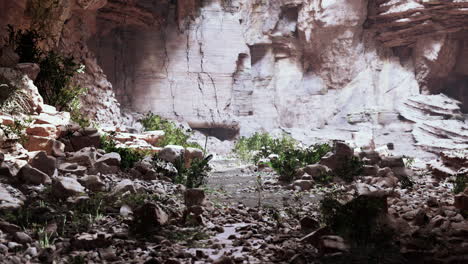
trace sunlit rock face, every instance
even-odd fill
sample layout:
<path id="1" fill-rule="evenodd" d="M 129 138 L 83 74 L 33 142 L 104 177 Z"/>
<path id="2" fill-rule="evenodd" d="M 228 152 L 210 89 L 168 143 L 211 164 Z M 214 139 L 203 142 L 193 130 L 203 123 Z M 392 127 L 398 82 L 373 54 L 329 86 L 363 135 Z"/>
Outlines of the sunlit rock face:
<path id="1" fill-rule="evenodd" d="M 443 92 L 459 100 L 461 109 L 466 112 L 467 68 L 463 55 L 467 52 L 467 39 L 462 26 L 466 21 L 466 1 L 378 1 L 356 0 L 347 1 L 291 0 L 276 1 L 232 0 L 179 1 L 174 5 L 170 1 L 112 0 L 98 12 L 97 34 L 89 43 L 113 86 L 119 100 L 123 105 L 138 111 L 152 111 L 165 117 L 188 122 L 193 128 L 235 128 L 242 136 L 257 131 L 286 131 L 307 142 L 319 139 L 339 139 L 352 140 L 359 146 L 372 147 L 392 142 L 403 152 L 413 150 L 412 122 L 399 115 L 401 102 L 418 94 L 437 94 Z M 114 11 L 120 3 L 121 13 Z"/>

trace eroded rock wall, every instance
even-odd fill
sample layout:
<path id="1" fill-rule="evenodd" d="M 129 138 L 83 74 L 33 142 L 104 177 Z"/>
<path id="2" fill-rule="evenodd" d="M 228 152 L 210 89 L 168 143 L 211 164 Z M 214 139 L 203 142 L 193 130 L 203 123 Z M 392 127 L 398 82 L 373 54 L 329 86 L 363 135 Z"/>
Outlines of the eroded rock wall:
<path id="1" fill-rule="evenodd" d="M 342 139 L 351 140 L 362 146 L 372 147 L 394 142 L 402 152 L 413 151 L 412 121 L 402 121 L 399 108 L 402 102 L 418 94 L 435 94 L 444 92 L 462 101 L 466 100 L 464 76 L 465 63 L 461 56 L 466 50 L 462 35 L 464 14 L 463 4 L 429 3 L 434 1 L 373 1 L 363 0 L 341 1 L 297 0 L 268 1 L 256 0 L 233 0 L 177 1 L 176 6 L 166 1 L 150 3 L 142 0 L 125 3 L 127 8 L 134 8 L 133 14 L 152 14 L 153 21 L 140 22 L 133 19 L 110 18 L 112 6 L 121 1 L 114 0 L 98 14 L 98 33 L 89 43 L 113 85 L 119 100 L 123 105 L 138 111 L 152 111 L 165 117 L 187 122 L 194 128 L 236 127 L 242 136 L 258 131 L 285 131 L 309 143 L 319 139 Z M 438 19 L 435 26 L 428 16 L 441 16 L 453 20 L 453 25 Z"/>

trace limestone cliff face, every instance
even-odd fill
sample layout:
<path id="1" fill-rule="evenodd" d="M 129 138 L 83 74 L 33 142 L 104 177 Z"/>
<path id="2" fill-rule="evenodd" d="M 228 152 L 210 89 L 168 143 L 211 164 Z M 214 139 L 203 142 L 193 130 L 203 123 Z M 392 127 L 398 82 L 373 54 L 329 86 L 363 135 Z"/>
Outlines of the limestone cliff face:
<path id="1" fill-rule="evenodd" d="M 141 112 L 152 111 L 165 117 L 187 122 L 194 128 L 219 128 L 244 135 L 260 130 L 273 131 L 285 131 L 306 142 L 324 138 L 353 140 L 359 146 L 378 146 L 393 142 L 402 153 L 414 150 L 413 143 L 427 137 L 422 146 L 437 151 L 446 147 L 463 147 L 468 139 L 466 124 L 461 121 L 461 111 L 468 112 L 468 30 L 468 0 L 439 1 L 419 0 L 269 0 L 106 0 L 61 0 L 64 6 L 68 2 L 70 7 L 63 17 L 59 40 L 60 47 L 83 58 L 88 72 L 81 81 L 93 89 L 85 99 L 87 111 L 103 120 L 116 120 L 120 110 L 114 98 L 114 93 L 122 106 Z M 434 110 L 438 120 L 450 120 L 455 140 L 439 145 L 433 143 L 444 136 L 443 129 L 427 129 L 428 125 L 413 120 L 412 116 L 434 116 Z M 453 98 L 448 98 L 424 99 L 425 95 L 443 92 Z M 20 1 L 14 4 L 1 1 L 5 5 L 15 5 L 15 10 L 25 9 Z M 424 102 L 435 101 L 436 105 L 424 106 Z M 449 107 L 440 111 L 434 109 Z"/>
<path id="2" fill-rule="evenodd" d="M 178 1 L 174 6 L 168 1 L 112 1 L 98 12 L 98 33 L 89 43 L 114 87 L 117 97 L 122 104 L 138 111 L 153 111 L 166 117 L 188 122 L 194 128 L 220 127 L 240 129 L 240 135 L 246 135 L 258 130 L 285 130 L 306 141 L 326 137 L 353 140 L 361 145 L 382 144 L 393 141 L 406 145 L 413 140 L 411 125 L 401 121 L 399 107 L 406 99 L 419 94 L 434 94 L 444 92 L 461 101 L 466 101 L 466 62 L 462 59 L 466 51 L 465 37 L 466 13 L 464 1 L 440 1 L 294 0 L 271 1 L 251 0 L 232 0 Z M 130 10 L 126 17 L 117 16 L 113 10 L 117 4 L 124 5 L 118 10 Z M 390 130 L 395 137 L 387 136 Z M 408 140 L 396 140 L 402 136 Z"/>

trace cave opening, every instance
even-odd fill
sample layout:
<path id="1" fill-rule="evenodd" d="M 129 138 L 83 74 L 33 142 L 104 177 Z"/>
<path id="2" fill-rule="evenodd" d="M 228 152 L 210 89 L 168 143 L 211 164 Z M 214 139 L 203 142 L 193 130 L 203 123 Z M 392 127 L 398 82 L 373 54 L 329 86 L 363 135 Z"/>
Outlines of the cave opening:
<path id="1" fill-rule="evenodd" d="M 197 127 L 191 126 L 192 129 L 201 132 L 204 136 L 214 137 L 222 141 L 231 140 L 233 140 L 237 138 L 241 129 L 237 126 L 195 126 Z"/>

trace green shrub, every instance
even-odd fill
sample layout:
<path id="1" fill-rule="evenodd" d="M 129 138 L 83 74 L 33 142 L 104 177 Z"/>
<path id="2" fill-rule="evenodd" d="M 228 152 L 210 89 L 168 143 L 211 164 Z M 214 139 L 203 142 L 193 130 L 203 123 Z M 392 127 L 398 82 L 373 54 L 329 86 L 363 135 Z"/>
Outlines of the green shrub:
<path id="1" fill-rule="evenodd" d="M 289 136 L 285 135 L 280 138 L 274 138 L 267 133 L 257 133 L 257 132 L 249 137 L 241 137 L 234 147 L 234 152 L 238 155 L 241 160 L 248 162 L 250 161 L 256 163 L 261 159 L 267 157 L 271 154 L 278 154 L 283 151 L 295 148 L 298 144 L 298 142 Z"/>
<path id="2" fill-rule="evenodd" d="M 304 167 L 308 165 L 317 163 L 325 154 L 331 150 L 331 147 L 327 144 L 318 144 L 305 148 L 295 147 L 297 148 L 287 148 L 279 152 L 278 158 L 270 161 L 271 167 L 281 176 L 282 180 L 289 182 L 293 181 L 294 177 L 297 173 L 298 169 Z"/>
<path id="3" fill-rule="evenodd" d="M 158 146 L 163 147 L 169 145 L 177 145 L 185 147 L 192 147 L 201 149 L 201 146 L 196 143 L 187 142 L 191 135 L 189 131 L 185 131 L 177 126 L 172 122 L 150 112 L 145 115 L 143 119 L 139 120 L 143 126 L 146 131 L 152 131 L 161 130 L 165 132 L 164 138 L 159 142 L 158 141 Z"/>
<path id="4" fill-rule="evenodd" d="M 197 188 L 205 184 L 206 184 L 207 179 L 208 175 L 208 172 L 211 171 L 211 167 L 209 165 L 210 157 L 212 156 L 208 156 L 208 158 L 202 159 L 196 159 L 192 160 L 190 168 L 189 168 L 185 171 L 186 177 L 186 184 L 185 184 L 187 188 Z"/>
<path id="5" fill-rule="evenodd" d="M 135 163 L 142 160 L 145 156 L 145 153 L 134 149 L 127 148 L 117 147 L 116 141 L 114 138 L 116 133 L 112 133 L 109 135 L 105 135 L 101 136 L 101 148 L 108 153 L 113 152 L 118 153 L 121 157 L 121 163 L 120 165 L 122 169 L 126 169 L 133 168 Z"/>
<path id="6" fill-rule="evenodd" d="M 213 156 L 210 155 L 203 159 L 196 158 L 192 160 L 189 168 L 185 167 L 184 161 L 182 158 L 173 163 L 167 162 L 160 159 L 155 156 L 153 160 L 153 166 L 157 172 L 162 173 L 166 176 L 170 177 L 177 184 L 181 184 L 189 188 L 197 188 L 205 184 L 207 180 L 208 174 L 211 170 L 209 163 Z"/>
<path id="7" fill-rule="evenodd" d="M 468 180 L 468 174 L 466 173 L 458 173 L 455 177 L 455 179 L 453 191 L 456 194 L 463 192 L 467 186 Z"/>

